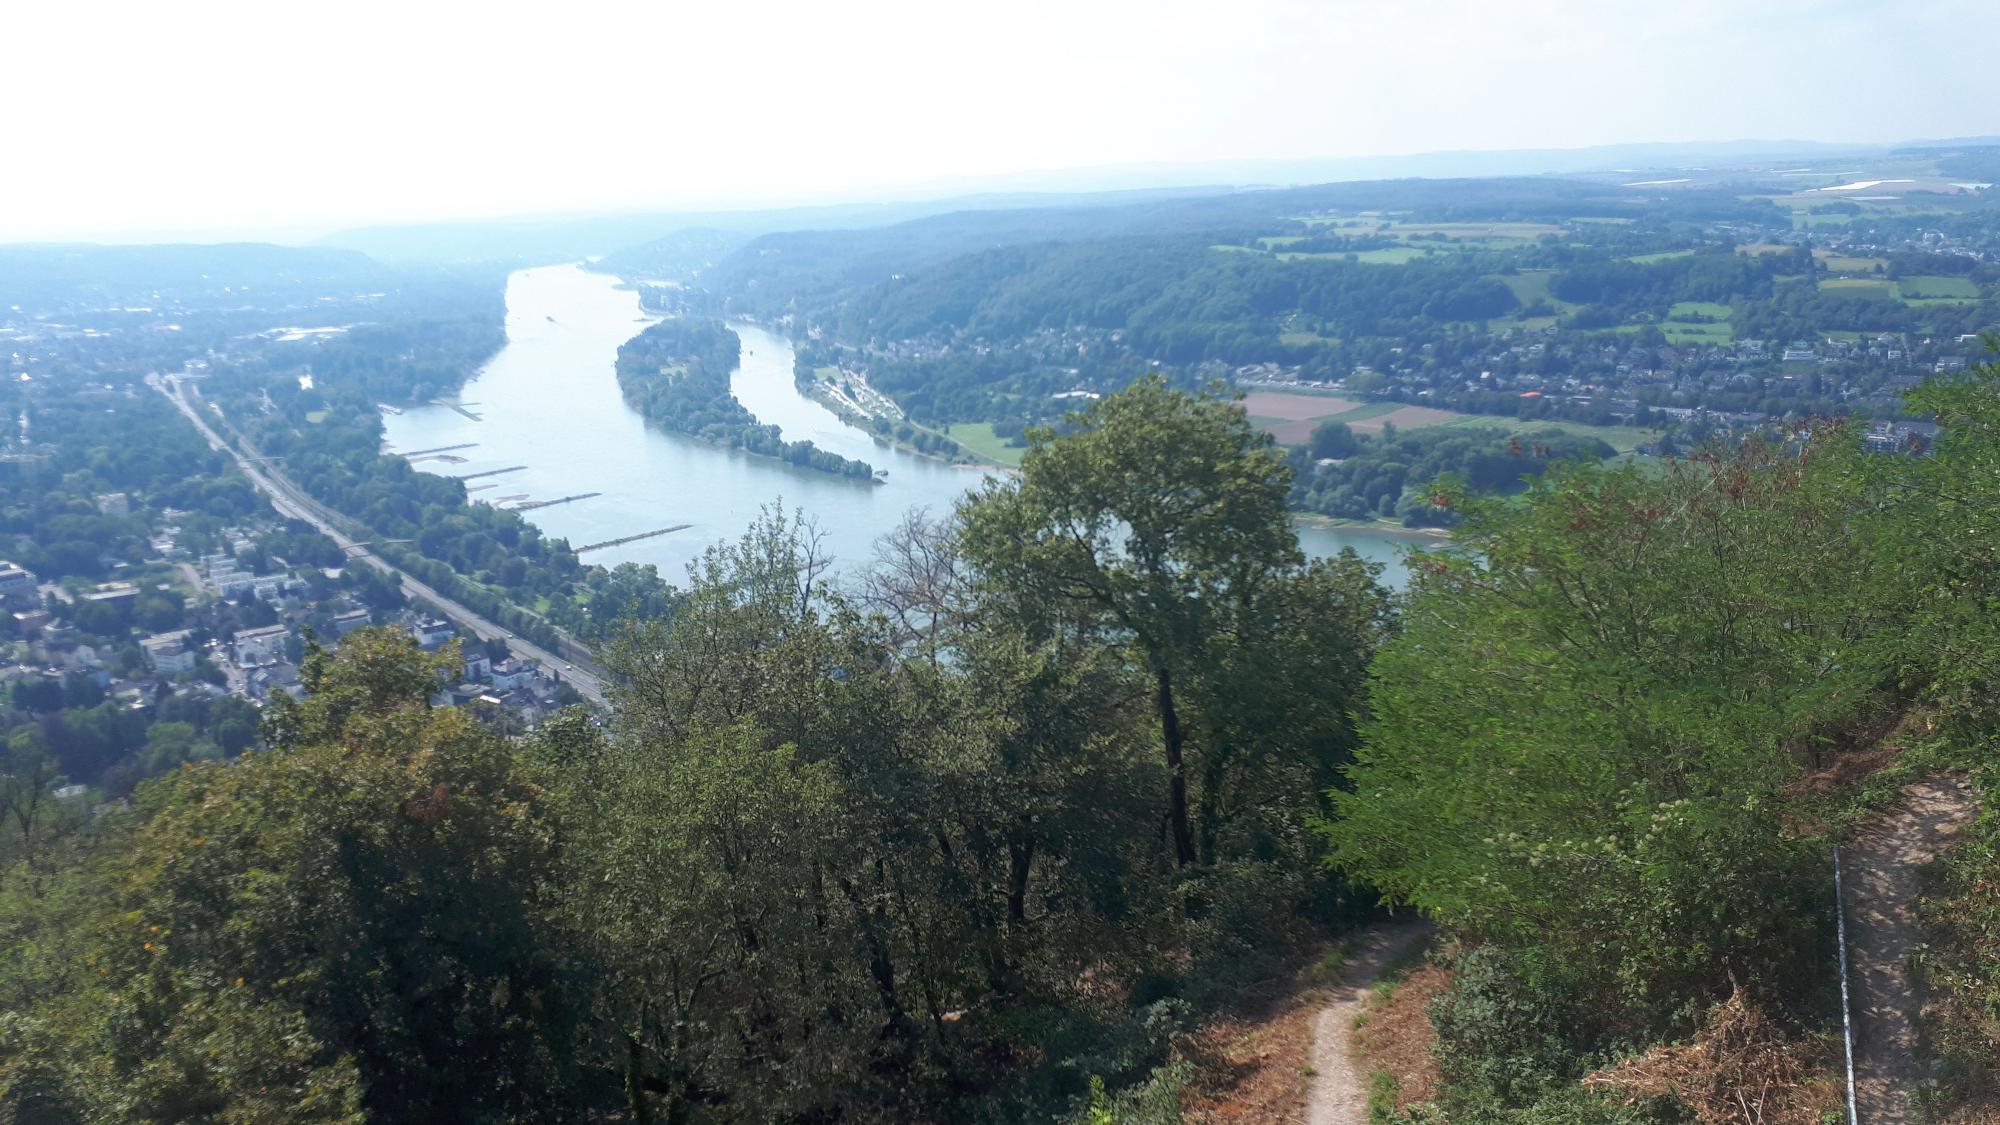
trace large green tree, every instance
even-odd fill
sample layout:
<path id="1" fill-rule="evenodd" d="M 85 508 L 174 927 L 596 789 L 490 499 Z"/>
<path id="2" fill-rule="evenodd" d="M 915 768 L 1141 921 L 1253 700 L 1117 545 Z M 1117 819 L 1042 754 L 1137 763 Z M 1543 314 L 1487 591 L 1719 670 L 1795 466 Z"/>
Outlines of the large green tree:
<path id="1" fill-rule="evenodd" d="M 69 993 L 53 1011 L 50 1056 L 66 1059 L 66 1099 L 87 1119 L 258 1121 L 487 1120 L 563 1115 L 575 1089 L 566 961 L 541 938 L 556 832 L 548 802 L 519 772 L 509 751 L 461 712 L 429 710 L 426 700 L 453 658 L 421 654 L 406 635 L 381 629 L 347 637 L 340 656 L 308 661 L 309 697 L 278 724 L 279 748 L 232 763 L 192 763 L 140 788 L 134 822 L 108 839 L 87 877 L 100 883 L 102 901 L 81 931 L 81 958 L 96 974 L 95 988 Z"/>
<path id="2" fill-rule="evenodd" d="M 1290 731 L 1289 746 L 1325 760 L 1345 749 L 1345 715 L 1358 701 L 1361 667 L 1387 613 L 1369 570 L 1352 557 L 1327 567 L 1306 569 L 1284 505 L 1292 474 L 1281 455 L 1233 401 L 1185 394 L 1149 377 L 1073 416 L 1067 433 L 1031 430 L 1019 477 L 989 485 L 961 504 L 964 551 L 985 582 L 1017 599 L 1067 607 L 1097 645 L 1131 655 L 1147 677 L 1165 770 L 1164 826 L 1177 867 L 1215 859 L 1212 846 L 1229 799 L 1224 788 L 1242 761 L 1277 758 L 1289 740 L 1251 729 L 1257 709 L 1318 711 Z M 1190 797 L 1192 775 L 1206 782 L 1200 801 L 1207 822 L 1198 828 Z M 1307 663 L 1322 673 L 1306 682 L 1285 674 Z"/>

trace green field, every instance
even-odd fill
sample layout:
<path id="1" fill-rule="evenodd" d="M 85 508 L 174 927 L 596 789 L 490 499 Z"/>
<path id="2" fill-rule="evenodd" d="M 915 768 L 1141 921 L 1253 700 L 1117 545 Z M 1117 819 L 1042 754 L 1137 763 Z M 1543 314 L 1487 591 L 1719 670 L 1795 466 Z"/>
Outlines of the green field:
<path id="1" fill-rule="evenodd" d="M 1678 346 L 1696 345 L 1727 344 L 1733 341 L 1733 329 L 1726 323 L 1702 322 L 1685 322 L 1668 320 L 1659 326 L 1669 343 Z"/>
<path id="2" fill-rule="evenodd" d="M 959 423 L 945 427 L 944 433 L 976 456 L 988 461 L 1008 466 L 1018 466 L 1026 449 L 1007 445 L 1005 440 L 995 435 L 991 423 Z"/>
<path id="3" fill-rule="evenodd" d="M 1354 255 L 1358 261 L 1373 264 L 1405 264 L 1416 259 L 1430 256 L 1428 252 L 1422 249 L 1407 247 L 1397 247 L 1358 252 Z M 1279 256 L 1286 259 L 1302 257 L 1306 255 L 1291 254 Z"/>
<path id="4" fill-rule="evenodd" d="M 1641 264 L 1648 264 L 1690 256 L 1694 255 L 1694 250 L 1673 250 L 1628 256 L 1625 260 Z"/>
<path id="5" fill-rule="evenodd" d="M 1512 274 L 1488 275 L 1507 286 L 1521 304 L 1530 305 L 1545 299 L 1549 301 L 1559 309 L 1566 311 L 1579 307 L 1552 295 L 1549 286 L 1554 274 L 1554 270 L 1522 270 Z"/>
<path id="6" fill-rule="evenodd" d="M 1637 333 L 1648 327 L 1658 327 L 1669 344 L 1677 346 L 1723 344 L 1731 343 L 1734 339 L 1732 327 L 1726 322 L 1696 321 L 1685 321 L 1668 319 L 1655 324 L 1627 324 L 1616 327 L 1613 331 L 1626 334 Z"/>
<path id="7" fill-rule="evenodd" d="M 1896 298 L 1895 284 L 1886 280 L 1870 278 L 1839 278 L 1819 281 L 1819 290 L 1843 296 L 1874 298 L 1889 300 Z"/>
<path id="8" fill-rule="evenodd" d="M 1727 304 L 1712 302 L 1678 302 L 1671 307 L 1668 315 L 1670 320 L 1681 321 L 1689 321 L 1703 319 L 1726 321 L 1731 317 L 1731 309 Z"/>
<path id="9" fill-rule="evenodd" d="M 1903 278 L 1894 285 L 1898 295 L 1906 304 L 1974 304 L 1982 297 L 1979 287 L 1968 278 L 1928 275 Z"/>
<path id="10" fill-rule="evenodd" d="M 1353 423 L 1392 413 L 1407 404 L 1396 402 L 1379 402 L 1363 405 L 1320 420 L 1323 421 L 1337 421 L 1347 423 Z"/>
<path id="11" fill-rule="evenodd" d="M 1880 268 L 1886 268 L 1888 262 L 1883 258 L 1828 255 L 1821 260 L 1828 271 L 1836 273 L 1871 273 Z"/>
<path id="12" fill-rule="evenodd" d="M 1473 415 L 1438 423 L 1437 427 L 1473 429 L 1500 429 L 1514 435 L 1551 429 L 1604 441 L 1620 454 L 1630 453 L 1640 445 L 1659 439 L 1661 431 L 1656 429 L 1618 426 L 1594 426 L 1568 422 L 1527 422 L 1495 416 Z"/>

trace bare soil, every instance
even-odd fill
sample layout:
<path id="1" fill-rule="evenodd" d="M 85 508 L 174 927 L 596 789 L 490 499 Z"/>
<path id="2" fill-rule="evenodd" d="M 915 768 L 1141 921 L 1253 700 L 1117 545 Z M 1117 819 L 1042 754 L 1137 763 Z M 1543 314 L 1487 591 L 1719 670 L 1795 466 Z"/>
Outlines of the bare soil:
<path id="1" fill-rule="evenodd" d="M 1376 929 L 1347 963 L 1341 983 L 1331 990 L 1328 1001 L 1318 1014 L 1312 1053 L 1313 1075 L 1306 1108 L 1306 1125 L 1368 1125 L 1369 1076 L 1354 1056 L 1354 1025 L 1380 975 L 1406 949 L 1428 931 L 1427 925 L 1415 921 Z"/>
<path id="2" fill-rule="evenodd" d="M 1436 964 L 1423 964 L 1408 975 L 1385 1000 L 1379 989 L 1365 1012 L 1365 1021 L 1355 1033 L 1356 1054 L 1365 1073 L 1387 1072 L 1397 1079 L 1396 1107 L 1400 1109 L 1437 1098 L 1441 1077 L 1433 1049 L 1437 1037 L 1428 1015 L 1429 1002 L 1452 985 L 1451 973 Z"/>
<path id="3" fill-rule="evenodd" d="M 1843 853 L 1854 1027 L 1857 1106 L 1861 1120 L 1872 1125 L 1913 1121 L 1911 1095 L 1921 1075 L 1915 1020 L 1923 1002 L 1910 972 L 1910 960 L 1921 939 L 1915 911 L 1921 891 L 1919 870 L 1941 854 L 1957 831 L 1977 814 L 1977 802 L 1969 783 L 1960 776 L 1930 778 L 1906 787 L 1897 806 L 1861 830 Z"/>
<path id="4" fill-rule="evenodd" d="M 1253 391 L 1246 395 L 1242 404 L 1250 416 L 1294 421 L 1323 418 L 1355 409 L 1363 403 L 1329 395 L 1290 393 L 1279 391 Z"/>

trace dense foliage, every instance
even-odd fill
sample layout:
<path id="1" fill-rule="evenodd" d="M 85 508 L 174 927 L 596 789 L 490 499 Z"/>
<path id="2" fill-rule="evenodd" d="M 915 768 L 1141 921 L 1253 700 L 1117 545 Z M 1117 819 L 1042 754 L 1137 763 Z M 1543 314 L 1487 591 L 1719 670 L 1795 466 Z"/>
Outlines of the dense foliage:
<path id="1" fill-rule="evenodd" d="M 1293 452 L 1297 473 L 1290 500 L 1295 509 L 1340 518 L 1360 519 L 1394 517 L 1411 526 L 1438 526 L 1454 522 L 1454 513 L 1435 504 L 1427 488 L 1440 477 L 1450 475 L 1477 493 L 1511 493 L 1560 462 L 1601 460 L 1614 455 L 1610 445 L 1554 428 L 1515 435 L 1498 429 L 1441 429 L 1400 431 L 1386 425 L 1379 435 L 1355 435 L 1338 422 L 1322 425 L 1310 445 Z"/>
<path id="2" fill-rule="evenodd" d="M 647 420 L 668 429 L 812 469 L 863 480 L 873 480 L 871 465 L 822 450 L 807 439 L 785 443 L 776 424 L 761 424 L 730 392 L 729 380 L 739 361 L 740 337 L 719 321 L 678 317 L 655 324 L 619 347 L 616 364 L 618 382 L 626 400 Z"/>
<path id="3" fill-rule="evenodd" d="M 1399 631 L 1374 661 L 1361 747 L 1325 830 L 1343 869 L 1450 926 L 1471 949 L 1456 961 L 1457 986 L 1434 1011 L 1451 1119 L 1554 1113 L 1578 1077 L 1622 1052 L 1685 1034 L 1735 987 L 1745 989 L 1803 1041 L 1832 1017 L 1828 840 L 1853 794 L 1801 781 L 1811 771 L 1838 778 L 1904 714 L 1923 718 L 1898 736 L 1911 770 L 1979 766 L 1983 784 L 1996 712 L 1992 483 L 2000 457 L 2000 367 L 1933 381 L 1911 399 L 1946 423 L 1946 436 L 1930 457 L 1869 455 L 1839 426 L 1799 432 L 1784 446 L 1751 445 L 1670 464 L 1663 473 L 1572 464 L 1553 471 L 1516 501 L 1439 498 L 1466 514 L 1455 547 L 1423 556 Z M 1936 947 L 1924 957 L 1941 997 L 1935 1036 L 1955 1098 L 1991 1099 L 1993 1039 L 1982 1023 L 1995 956 L 1986 932 L 1993 865 L 1990 815 L 1950 863 L 1929 911 Z"/>
<path id="4" fill-rule="evenodd" d="M 1115 1089 L 1148 1079 L 1201 1007 L 1269 967 L 1283 940 L 1350 899 L 1303 824 L 1351 751 L 1363 669 L 1390 616 L 1372 569 L 1351 556 L 1305 566 L 1285 527 L 1286 468 L 1234 407 L 1144 385 L 1086 415 L 1076 438 L 1037 435 L 1021 481 L 988 489 L 943 523 L 912 518 L 857 587 L 827 587 L 810 526 L 772 512 L 740 542 L 711 550 L 674 612 L 636 627 L 610 657 L 624 682 L 609 726 L 570 714 L 516 745 L 423 702 L 447 667 L 398 634 L 361 632 L 306 661 L 307 701 L 267 712 L 268 753 L 191 767 L 143 787 L 129 815 L 104 811 L 86 833 L 52 817 L 32 822 L 33 851 L 2 874 L 0 1101 L 11 1112 L 99 1119 L 478 1120 L 1037 1120 L 1085 1109 L 1096 1076 Z M 1212 515 L 1152 508 L 1136 473 L 1107 488 L 1097 470 L 1155 447 L 1211 450 L 1214 458 L 1163 465 Z M 1069 504 L 1089 506 L 1087 549 L 1062 547 Z M 1001 528 L 1040 544 L 1020 559 L 998 557 L 991 539 Z M 1204 593 L 1208 609 L 1160 601 L 1170 590 Z M 1179 733 L 1162 725 L 1166 681 Z"/>

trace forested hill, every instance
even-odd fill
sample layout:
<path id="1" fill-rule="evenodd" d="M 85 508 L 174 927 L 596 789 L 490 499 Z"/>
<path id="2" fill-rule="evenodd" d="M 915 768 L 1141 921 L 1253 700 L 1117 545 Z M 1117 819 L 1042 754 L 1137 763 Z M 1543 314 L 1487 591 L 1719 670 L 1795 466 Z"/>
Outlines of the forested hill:
<path id="1" fill-rule="evenodd" d="M 263 711 L 263 752 L 183 763 L 162 738 L 163 772 L 120 803 L 76 796 L 50 760 L 62 683 L 17 686 L 0 755 L 0 1117 L 12 1121 L 616 1121 L 1178 1125 L 1245 1087 L 1279 1105 L 1304 1075 L 1270 1030 L 1303 1023 L 1346 942 L 1392 906 L 1415 908 L 1441 931 L 1418 994 L 1402 998 L 1394 1050 L 1429 1073 L 1421 1091 L 1373 1081 L 1384 1125 L 1807 1125 L 1839 1117 L 1841 1009 L 1830 849 L 1914 778 L 1966 776 L 1968 801 L 1999 786 L 2000 638 L 1988 609 L 2000 595 L 2000 366 L 1933 378 L 1911 404 L 1949 421 L 1931 457 L 1874 456 L 1851 425 L 1825 424 L 1660 467 L 1568 464 L 1517 498 L 1479 500 L 1448 479 L 1432 495 L 1467 516 L 1456 541 L 1417 553 L 1408 590 L 1393 597 L 1356 555 L 1305 560 L 1285 509 L 1293 468 L 1233 400 L 1190 396 L 1147 377 L 1080 410 L 1067 434 L 1036 430 L 1021 466 L 938 517 L 913 515 L 853 577 L 828 577 L 809 521 L 771 510 L 607 643 L 615 712 L 556 714 L 525 735 L 430 701 L 464 654 L 423 652 L 403 630 L 359 630 L 300 660 L 305 699 L 275 696 Z M 1945 1122 L 1990 1120 L 2000 1086 L 1995 881 L 2000 878 L 2000 817 L 1971 822 L 1922 902 L 1926 1100 Z M 719 325 L 666 327 L 632 355 L 707 367 L 728 361 Z"/>
<path id="2" fill-rule="evenodd" d="M 809 441 L 784 442 L 777 426 L 762 424 L 730 393 L 729 379 L 740 358 L 740 337 L 718 320 L 679 317 L 655 324 L 619 347 L 616 363 L 617 378 L 625 399 L 649 421 L 670 430 L 822 471 L 861 480 L 873 480 L 872 465 L 822 450 Z"/>
<path id="3" fill-rule="evenodd" d="M 642 292 L 658 311 L 747 316 L 789 328 L 809 369 L 884 393 L 897 404 L 891 420 L 955 442 L 962 423 L 978 443 L 1061 419 L 1078 395 L 1113 391 L 1150 370 L 1185 388 L 1234 379 L 1320 384 L 1365 409 L 1386 400 L 1531 422 L 1683 428 L 1690 445 L 1716 425 L 1749 427 L 1837 412 L 1902 419 L 1900 392 L 1932 371 L 1962 365 L 1978 332 L 2000 326 L 2000 195 L 1943 179 L 1911 180 L 1907 197 L 1855 196 L 1835 174 L 1805 181 L 1770 169 L 1632 180 L 1535 178 L 1377 181 L 1072 206 L 951 213 L 873 229 L 773 231 Z M 606 262 L 636 282 L 678 252 L 663 243 L 654 261 L 643 248 Z"/>
<path id="4" fill-rule="evenodd" d="M 814 303 L 858 285 L 879 285 L 964 255 L 1001 247 L 1044 242 L 1085 242 L 1110 238 L 1204 240 L 1198 243 L 1237 242 L 1272 231 L 1274 223 L 1304 229 L 1297 217 L 1323 211 L 1379 209 L 1433 221 L 1529 221 L 1581 216 L 1624 219 L 1669 213 L 1710 220 L 1773 220 L 1775 208 L 1745 203 L 1733 195 L 1713 192 L 1685 193 L 1672 200 L 1636 196 L 1601 184 L 1540 178 L 1481 180 L 1424 180 L 1336 184 L 1268 191 L 1251 191 L 1096 207 L 1077 206 L 947 214 L 875 229 L 842 231 L 810 230 L 768 234 L 750 241 L 702 276 L 703 286 L 738 311 L 769 315 L 786 311 L 818 312 Z M 616 255 L 605 264 L 618 268 Z"/>

